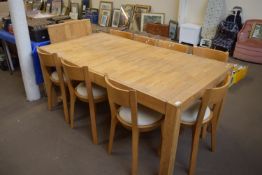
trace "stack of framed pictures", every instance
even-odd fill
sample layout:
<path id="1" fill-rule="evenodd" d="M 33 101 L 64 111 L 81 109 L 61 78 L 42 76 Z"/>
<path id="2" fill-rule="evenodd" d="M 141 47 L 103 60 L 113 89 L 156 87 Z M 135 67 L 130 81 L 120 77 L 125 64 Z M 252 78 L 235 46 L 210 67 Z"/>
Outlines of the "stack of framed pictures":
<path id="1" fill-rule="evenodd" d="M 141 14 L 144 13 L 150 13 L 151 9 L 151 6 L 147 5 L 135 5 L 134 12 L 129 28 L 131 30 L 135 32 L 137 32 L 141 30 Z"/>
<path id="2" fill-rule="evenodd" d="M 98 23 L 100 26 L 104 26 L 105 27 L 109 26 L 111 19 L 113 7 L 113 2 L 105 1 L 100 1 L 99 10 L 99 18 Z"/>

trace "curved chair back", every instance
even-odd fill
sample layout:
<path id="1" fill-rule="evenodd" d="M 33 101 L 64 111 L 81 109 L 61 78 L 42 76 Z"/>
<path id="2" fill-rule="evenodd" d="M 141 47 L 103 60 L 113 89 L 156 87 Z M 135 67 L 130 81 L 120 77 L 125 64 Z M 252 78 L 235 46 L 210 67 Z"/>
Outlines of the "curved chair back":
<path id="1" fill-rule="evenodd" d="M 117 30 L 111 29 L 110 29 L 110 34 L 118 36 L 125 38 L 130 39 L 132 40 L 134 37 L 133 33 L 128 32 L 124 31 Z"/>
<path id="2" fill-rule="evenodd" d="M 137 98 L 136 91 L 131 89 L 124 89 L 118 85 L 108 78 L 107 74 L 105 77 L 105 79 L 108 96 L 112 116 L 116 116 L 118 106 L 122 106 L 129 107 L 131 110 L 132 121 L 132 125 L 137 125 Z"/>
<path id="3" fill-rule="evenodd" d="M 197 55 L 198 56 L 207 58 L 212 59 L 223 62 L 227 62 L 228 61 L 229 53 L 227 52 L 225 52 L 218 50 L 208 48 L 198 47 L 193 47 L 193 55 Z"/>
<path id="4" fill-rule="evenodd" d="M 213 119 L 218 120 L 221 108 L 223 104 L 224 99 L 227 93 L 228 88 L 231 80 L 231 76 L 229 74 L 226 79 L 221 86 L 215 88 L 209 89 L 207 89 L 202 98 L 202 103 L 198 114 L 197 121 L 196 125 L 202 126 L 203 120 L 207 106 L 208 108 L 208 105 L 213 113 Z"/>
<path id="5" fill-rule="evenodd" d="M 48 28 L 49 37 L 52 44 L 73 39 L 79 38 L 85 36 L 86 36 L 92 33 L 92 29 L 90 20 L 84 19 L 82 20 L 76 20 L 63 23 L 59 24 L 49 25 Z"/>
<path id="6" fill-rule="evenodd" d="M 140 35 L 135 34 L 134 36 L 134 40 L 137 41 L 148 44 L 154 46 L 156 46 L 158 41 L 157 39 L 151 38 L 146 36 Z"/>
<path id="7" fill-rule="evenodd" d="M 161 40 L 159 40 L 157 46 L 164 48 L 165 48 L 178 51 L 180 52 L 187 53 L 189 52 L 189 46 L 173 42 L 169 41 Z"/>

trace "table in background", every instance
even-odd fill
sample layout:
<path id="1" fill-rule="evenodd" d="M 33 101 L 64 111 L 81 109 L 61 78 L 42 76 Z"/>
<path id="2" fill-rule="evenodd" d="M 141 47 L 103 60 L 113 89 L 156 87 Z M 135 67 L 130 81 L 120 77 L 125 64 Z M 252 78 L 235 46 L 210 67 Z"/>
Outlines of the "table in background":
<path id="1" fill-rule="evenodd" d="M 35 74 L 36 79 L 36 83 L 39 84 L 43 83 L 43 78 L 40 65 L 39 58 L 37 52 L 37 47 L 38 47 L 50 44 L 50 41 L 39 42 L 35 42 L 31 41 L 32 52 L 33 62 Z M 15 44 L 15 39 L 14 35 L 4 30 L 0 30 L 0 39 L 2 40 L 4 49 L 5 49 L 10 65 L 11 71 L 14 71 L 14 68 L 12 64 L 12 61 L 10 53 L 6 43 L 7 42 L 14 44 Z"/>
<path id="2" fill-rule="evenodd" d="M 161 113 L 165 114 L 164 125 L 164 130 L 161 154 L 160 167 L 160 175 L 172 175 L 173 171 L 178 139 L 180 124 L 180 113 L 187 108 L 197 99 L 201 97 L 206 89 L 214 87 L 221 82 L 231 68 L 227 64 L 209 59 L 201 58 L 196 56 L 167 49 L 153 46 L 104 33 L 96 33 L 85 37 L 41 47 L 45 51 L 49 53 L 57 53 L 59 57 L 68 61 L 73 64 L 80 66 L 89 66 L 91 81 L 101 86 L 105 87 L 104 75 L 108 74 L 110 78 L 114 81 L 136 90 L 138 102 Z"/>

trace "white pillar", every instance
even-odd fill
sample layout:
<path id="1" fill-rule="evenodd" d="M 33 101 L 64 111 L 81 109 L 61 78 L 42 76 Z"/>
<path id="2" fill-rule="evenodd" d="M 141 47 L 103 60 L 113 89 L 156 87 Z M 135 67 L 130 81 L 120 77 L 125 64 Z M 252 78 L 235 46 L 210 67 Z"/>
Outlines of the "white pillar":
<path id="1" fill-rule="evenodd" d="M 17 48 L 20 65 L 22 76 L 23 81 L 26 94 L 27 100 L 32 101 L 36 100 L 40 98 L 40 93 L 38 85 L 36 83 L 34 70 L 33 65 L 33 63 L 31 45 L 28 28 L 27 24 L 25 11 L 24 4 L 23 0 L 8 0 L 8 2 L 10 13 L 16 41 L 16 46 Z"/>
<path id="2" fill-rule="evenodd" d="M 179 0 L 179 4 L 178 15 L 178 24 L 180 25 L 186 22 L 185 20 L 187 15 L 186 13 L 187 13 L 188 0 Z"/>

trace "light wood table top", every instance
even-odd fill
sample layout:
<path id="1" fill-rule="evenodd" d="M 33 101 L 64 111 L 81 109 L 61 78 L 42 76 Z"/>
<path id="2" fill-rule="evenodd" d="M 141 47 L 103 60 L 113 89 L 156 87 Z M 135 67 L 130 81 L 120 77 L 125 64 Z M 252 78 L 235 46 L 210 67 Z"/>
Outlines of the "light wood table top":
<path id="1" fill-rule="evenodd" d="M 175 51 L 150 45 L 104 33 L 97 33 L 77 39 L 41 47 L 45 51 L 49 53 L 57 53 L 58 56 L 78 66 L 88 66 L 90 71 L 93 72 L 92 81 L 100 85 L 105 86 L 103 79 L 103 75 L 108 74 L 110 78 L 119 83 L 137 90 L 138 98 L 138 102 L 165 114 L 164 130 L 165 136 L 163 139 L 163 143 L 160 166 L 160 174 L 172 174 L 176 151 L 177 141 L 179 130 L 180 115 L 181 111 L 188 107 L 193 101 L 200 97 L 206 89 L 216 86 L 227 74 L 231 66 L 225 63 Z"/>

